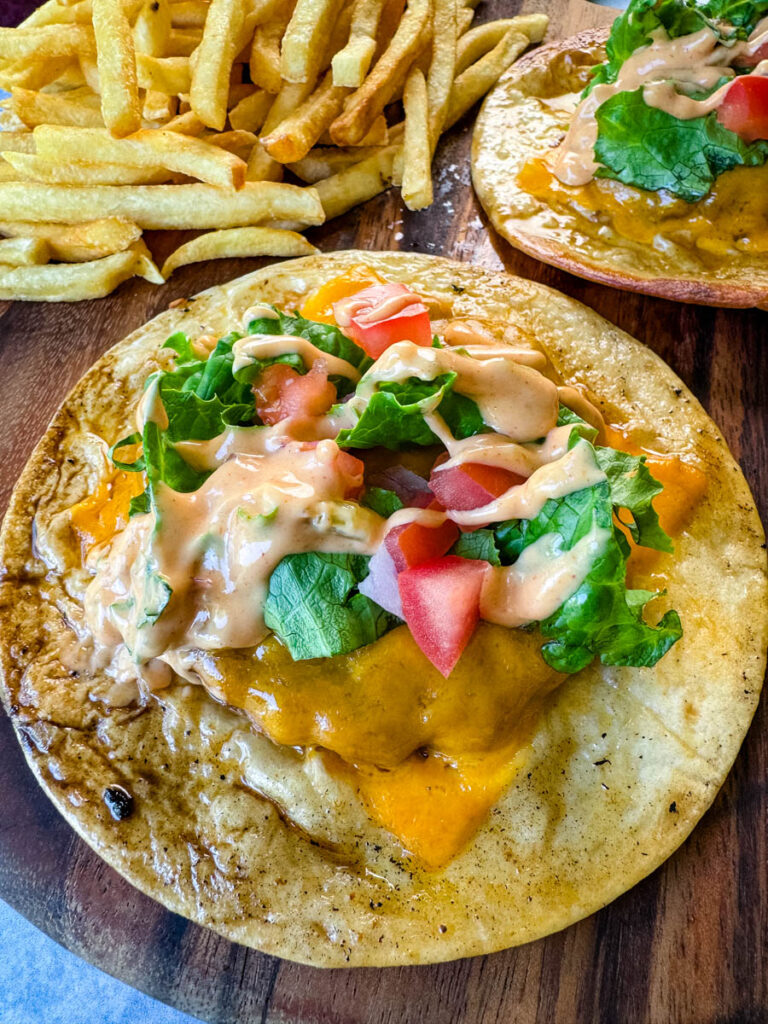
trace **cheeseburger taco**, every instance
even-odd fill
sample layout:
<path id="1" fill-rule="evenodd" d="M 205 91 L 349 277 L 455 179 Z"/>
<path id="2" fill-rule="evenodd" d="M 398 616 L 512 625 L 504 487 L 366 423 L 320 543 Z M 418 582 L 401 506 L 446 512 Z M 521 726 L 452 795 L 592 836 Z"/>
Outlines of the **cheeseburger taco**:
<path id="1" fill-rule="evenodd" d="M 544 47 L 517 63 L 484 104 L 473 137 L 473 184 L 496 229 L 515 246 L 548 263 L 604 283 L 679 300 L 724 306 L 759 306 L 768 304 L 768 6 L 763 0 L 634 0 L 609 30 L 593 30 Z"/>
<path id="2" fill-rule="evenodd" d="M 747 485 L 715 425 L 659 358 L 579 304 L 537 284 L 427 256 L 352 252 L 290 261 L 213 289 L 156 318 L 105 354 L 65 401 L 20 479 L 3 527 L 0 630 L 5 703 L 38 779 L 70 823 L 115 869 L 168 907 L 233 939 L 275 954 L 322 966 L 421 963 L 498 950 L 557 930 L 604 905 L 651 871 L 679 845 L 712 801 L 735 757 L 758 701 L 766 650 L 766 560 L 761 526 Z"/>

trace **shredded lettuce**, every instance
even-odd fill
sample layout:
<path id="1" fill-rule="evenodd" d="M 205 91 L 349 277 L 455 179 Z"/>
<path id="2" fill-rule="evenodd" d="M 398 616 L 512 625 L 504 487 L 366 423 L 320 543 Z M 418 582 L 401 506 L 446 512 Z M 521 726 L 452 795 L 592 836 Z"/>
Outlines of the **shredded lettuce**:
<path id="1" fill-rule="evenodd" d="M 285 556 L 271 575 L 264 612 L 266 624 L 286 646 L 294 660 L 333 656 L 346 653 L 373 642 L 401 622 L 357 590 L 357 586 L 368 574 L 369 557 L 361 555 L 309 552 Z"/>
<path id="2" fill-rule="evenodd" d="M 632 92 L 618 92 L 596 110 L 598 132 L 594 157 L 602 166 L 596 171 L 596 177 L 608 177 L 651 191 L 664 189 L 688 202 L 694 202 L 706 196 L 719 175 L 737 166 L 763 165 L 768 157 L 768 142 L 762 141 L 748 143 L 719 123 L 715 110 L 704 117 L 681 120 L 663 110 L 648 106 L 644 101 L 642 87 Z"/>
<path id="3" fill-rule="evenodd" d="M 768 0 L 709 0 L 704 4 L 694 0 L 632 0 L 628 7 L 614 22 L 606 45 L 607 61 L 598 67 L 584 95 L 598 84 L 615 82 L 623 62 L 638 49 L 652 42 L 651 33 L 663 27 L 670 39 L 690 34 L 707 27 L 724 39 L 731 38 L 745 39 L 768 10 Z M 733 31 L 724 30 L 724 25 L 733 26 Z"/>
<path id="4" fill-rule="evenodd" d="M 248 330 L 250 334 L 289 335 L 305 338 L 322 351 L 347 361 L 362 374 L 372 365 L 373 361 L 359 346 L 345 335 L 337 326 L 308 320 L 297 314 L 290 316 L 272 307 L 277 314 L 277 318 L 257 318 L 249 323 Z M 307 372 L 304 363 L 299 354 L 289 353 L 253 363 L 237 372 L 237 379 L 251 383 L 265 366 L 278 362 L 286 363 L 302 373 Z M 329 378 L 336 386 L 337 394 L 342 397 L 354 390 L 354 381 L 339 375 L 333 375 Z"/>
<path id="5" fill-rule="evenodd" d="M 340 431 L 337 441 L 340 446 L 361 449 L 382 446 L 396 451 L 409 445 L 427 446 L 438 444 L 439 440 L 424 421 L 425 412 L 436 411 L 442 416 L 455 438 L 464 438 L 487 430 L 478 407 L 472 399 L 452 392 L 457 373 L 451 371 L 428 382 L 414 376 L 403 382 L 380 382 L 353 427 Z"/>
<path id="6" fill-rule="evenodd" d="M 549 641 L 542 647 L 542 657 L 557 671 L 572 673 L 585 667 L 598 655 L 603 664 L 645 666 L 655 664 L 682 634 L 679 616 L 674 610 L 668 611 L 654 628 L 643 621 L 643 611 L 647 603 L 658 595 L 647 591 L 626 589 L 626 561 L 630 548 L 619 528 L 613 524 L 613 485 L 607 480 L 557 499 L 549 499 L 535 519 L 509 521 L 496 528 L 495 540 L 504 562 L 514 563 L 525 548 L 546 534 L 558 534 L 563 550 L 569 550 L 595 526 L 607 529 L 609 538 L 575 593 L 565 601 L 555 613 L 539 623 L 541 635 Z"/>
<path id="7" fill-rule="evenodd" d="M 404 507 L 404 504 L 395 492 L 389 489 L 374 486 L 367 488 L 361 499 L 361 504 L 371 509 L 384 518 L 387 518 Z"/>

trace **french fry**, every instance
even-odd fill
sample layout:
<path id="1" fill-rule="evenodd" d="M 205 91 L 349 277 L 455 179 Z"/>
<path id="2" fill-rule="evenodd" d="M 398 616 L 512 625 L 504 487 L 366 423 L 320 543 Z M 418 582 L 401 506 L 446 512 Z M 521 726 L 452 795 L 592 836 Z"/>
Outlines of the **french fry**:
<path id="1" fill-rule="evenodd" d="M 95 49 L 94 32 L 89 25 L 70 24 L 72 25 L 50 25 L 28 28 L 0 28 L 0 59 L 19 60 L 34 58 L 41 61 L 64 57 L 75 57 L 81 52 L 93 53 Z"/>
<path id="2" fill-rule="evenodd" d="M 34 182 L 78 186 L 106 184 L 111 185 L 158 184 L 168 181 L 172 174 L 161 166 L 153 165 L 138 167 L 114 163 L 99 162 L 99 163 L 48 161 L 36 155 L 10 152 L 5 152 L 3 156 L 7 163 L 16 170 L 16 178 Z"/>
<path id="3" fill-rule="evenodd" d="M 332 146 L 314 147 L 302 160 L 287 164 L 288 169 L 303 181 L 309 184 L 314 184 L 368 158 L 377 154 L 382 147 L 356 147 L 344 148 Z"/>
<path id="4" fill-rule="evenodd" d="M 79 63 L 80 69 L 87 84 L 95 94 L 100 95 L 101 89 L 97 62 L 94 54 L 89 54 L 81 53 L 79 56 Z"/>
<path id="5" fill-rule="evenodd" d="M 383 114 L 377 117 L 364 137 L 351 148 L 366 148 L 383 146 L 388 144 L 390 140 L 390 130 L 387 124 L 386 118 Z M 329 132 L 325 132 L 318 141 L 321 146 L 333 146 L 333 141 Z"/>
<path id="6" fill-rule="evenodd" d="M 188 110 L 184 113 L 178 113 L 163 126 L 164 130 L 192 136 L 199 136 L 204 132 L 205 128 L 202 122 L 193 111 Z"/>
<path id="7" fill-rule="evenodd" d="M 470 30 L 459 39 L 457 49 L 456 73 L 460 74 L 497 45 L 510 30 L 522 33 L 535 43 L 542 41 L 548 26 L 548 17 L 544 14 L 529 14 L 507 19 L 502 19 L 479 26 Z"/>
<path id="8" fill-rule="evenodd" d="M 243 98 L 233 107 L 229 111 L 228 118 L 233 129 L 254 132 L 258 131 L 264 123 L 275 97 L 262 89 L 258 89 Z"/>
<path id="9" fill-rule="evenodd" d="M 266 117 L 261 134 L 266 136 L 274 132 L 278 125 L 306 100 L 312 91 L 312 85 L 308 83 L 285 83 L 275 98 Z"/>
<path id="10" fill-rule="evenodd" d="M 78 23 L 82 24 L 89 23 L 91 18 L 91 3 L 86 1 L 64 5 L 55 0 L 53 3 L 44 3 L 30 14 L 19 26 L 25 28 L 57 24 Z"/>
<path id="11" fill-rule="evenodd" d="M 121 3 L 110 0 L 92 0 L 93 10 L 93 26 L 96 40 L 97 60 L 104 122 L 113 135 L 119 137 L 127 135 L 139 129 L 141 124 L 141 111 L 138 94 L 134 45 L 129 22 Z"/>
<path id="12" fill-rule="evenodd" d="M 145 94 L 142 110 L 142 117 L 145 122 L 154 122 L 159 126 L 163 126 L 175 115 L 178 103 L 176 97 L 164 93 L 147 90 Z"/>
<path id="13" fill-rule="evenodd" d="M 162 168 L 225 188 L 240 189 L 245 181 L 246 164 L 233 154 L 221 148 L 209 145 L 199 139 L 160 129 L 146 129 L 135 133 L 129 138 L 115 139 L 104 130 L 88 130 L 64 132 L 51 125 L 42 125 L 34 130 L 38 155 L 49 160 L 72 161 L 104 161 L 138 167 Z"/>
<path id="14" fill-rule="evenodd" d="M 383 0 L 355 0 L 353 9 L 348 42 L 345 47 L 337 52 L 332 59 L 333 80 L 335 85 L 356 88 L 362 85 L 376 51 L 376 37 L 383 6 Z"/>
<path id="15" fill-rule="evenodd" d="M 190 56 L 196 51 L 200 44 L 202 39 L 202 32 L 197 29 L 172 29 L 169 37 L 166 56 Z"/>
<path id="16" fill-rule="evenodd" d="M 280 43 L 293 11 L 293 0 L 292 0 L 271 19 L 256 27 L 252 39 L 249 63 L 251 81 L 257 86 L 274 95 L 279 93 L 283 85 L 280 67 Z"/>
<path id="17" fill-rule="evenodd" d="M 99 259 L 117 252 L 125 251 L 141 239 L 141 231 L 138 226 L 127 220 L 118 218 L 106 218 L 79 224 L 69 225 L 41 222 L 37 223 L 20 221 L 0 221 L 0 234 L 17 238 L 34 238 L 43 241 L 50 250 L 51 258 L 69 262 L 82 262 Z"/>
<path id="18" fill-rule="evenodd" d="M 0 242 L 0 265 L 13 266 L 24 266 L 41 265 L 47 263 L 50 258 L 50 249 L 45 240 L 38 238 L 2 238 Z"/>
<path id="19" fill-rule="evenodd" d="M 261 143 L 257 140 L 250 153 L 247 166 L 246 178 L 248 182 L 271 181 L 282 181 L 283 171 L 282 165 L 270 157 L 264 149 Z"/>
<path id="20" fill-rule="evenodd" d="M 457 35 L 460 37 L 469 29 L 474 19 L 475 13 L 472 8 L 461 8 L 457 13 Z"/>
<path id="21" fill-rule="evenodd" d="M 267 220 L 288 220 L 308 226 L 323 223 L 324 212 L 315 189 L 268 181 L 246 182 L 240 191 L 228 191 L 206 184 L 131 186 L 96 186 L 73 189 L 67 186 L 6 182 L 0 184 L 0 210 L 5 219 L 53 221 L 73 224 L 100 217 L 124 217 L 146 230 L 223 228 L 255 225 Z"/>
<path id="22" fill-rule="evenodd" d="M 15 86 L 34 90 L 38 90 L 48 85 L 60 76 L 71 64 L 72 57 L 61 57 L 39 61 L 29 58 L 25 58 L 7 63 L 0 68 L 0 87 L 9 90 Z"/>
<path id="23" fill-rule="evenodd" d="M 18 181 L 20 177 L 19 173 L 4 159 L 0 159 L 0 182 L 7 182 Z"/>
<path id="24" fill-rule="evenodd" d="M 319 251 L 301 235 L 295 232 L 263 227 L 246 227 L 209 232 L 182 245 L 169 256 L 160 272 L 166 280 L 177 269 L 182 266 L 211 259 L 270 256 L 277 257 L 295 257 L 315 254 Z"/>
<path id="25" fill-rule="evenodd" d="M 168 0 L 145 0 L 137 16 L 133 29 L 134 44 L 136 53 L 160 57 L 166 53 L 171 31 L 171 12 Z"/>
<path id="26" fill-rule="evenodd" d="M 327 43 L 329 26 L 333 26 L 340 12 L 344 0 L 298 0 L 282 41 L 280 70 L 283 80 L 293 83 L 314 83 L 321 66 Z"/>
<path id="27" fill-rule="evenodd" d="M 246 0 L 212 0 L 206 20 L 202 38 L 193 66 L 190 99 L 191 107 L 205 124 L 217 130 L 223 130 L 227 117 L 227 104 L 232 66 L 235 58 L 247 40 L 242 37 L 248 32 L 248 19 L 253 17 L 246 9 Z"/>
<path id="28" fill-rule="evenodd" d="M 164 93 L 174 96 L 189 93 L 191 84 L 191 70 L 189 57 L 157 57 L 139 53 L 136 57 L 137 80 L 140 88 Z"/>
<path id="29" fill-rule="evenodd" d="M 20 132 L 4 131 L 0 133 L 0 154 L 7 151 L 25 153 L 35 153 L 34 135 L 28 131 Z"/>
<path id="30" fill-rule="evenodd" d="M 373 122 L 393 97 L 408 68 L 428 40 L 430 0 L 412 0 L 389 46 L 359 89 L 351 95 L 343 112 L 330 127 L 331 137 L 337 145 L 349 145 L 358 142 L 363 138 Z"/>
<path id="31" fill-rule="evenodd" d="M 30 127 L 47 124 L 52 125 L 90 128 L 103 127 L 104 123 L 100 109 L 74 101 L 65 94 L 51 94 L 15 88 L 11 92 L 13 111 L 22 122 Z"/>
<path id="32" fill-rule="evenodd" d="M 36 301 L 73 301 L 100 298 L 108 294 L 130 277 L 141 276 L 154 283 L 163 283 L 159 271 L 148 255 L 145 247 L 136 247 L 93 261 L 74 264 L 51 264 L 40 266 L 0 268 L 0 299 Z"/>
<path id="33" fill-rule="evenodd" d="M 286 163 L 299 160 L 305 156 L 339 113 L 348 90 L 334 85 L 332 70 L 328 71 L 322 82 L 308 98 L 276 127 L 271 134 L 262 135 L 261 141 L 268 154 L 281 163 Z"/>
<path id="34" fill-rule="evenodd" d="M 172 24 L 176 27 L 187 28 L 191 27 L 200 28 L 204 26 L 209 4 L 200 0 L 178 0 L 178 2 L 171 2 L 170 9 Z"/>
<path id="35" fill-rule="evenodd" d="M 409 210 L 419 210 L 431 204 L 433 197 L 431 173 L 431 149 L 427 84 L 421 71 L 413 67 L 406 81 L 403 99 L 405 114 L 405 130 L 403 148 L 402 193 L 403 201 Z"/>
<path id="36" fill-rule="evenodd" d="M 241 130 L 234 130 L 229 132 L 213 133 L 205 137 L 205 143 L 222 148 L 235 155 L 247 163 L 251 151 L 258 141 L 257 136 L 252 132 Z"/>
<path id="37" fill-rule="evenodd" d="M 442 130 L 450 99 L 455 72 L 457 50 L 456 35 L 456 10 L 454 0 L 433 0 L 434 4 L 432 54 L 427 77 L 427 87 L 429 122 L 430 164 Z"/>
<path id="38" fill-rule="evenodd" d="M 400 146 L 393 145 L 382 148 L 380 151 L 326 179 L 318 182 L 315 187 L 327 219 L 335 217 L 383 192 L 390 185 L 394 161 Z M 3 186 L 0 186 L 1 197 Z M 5 188 L 13 187 L 6 184 Z"/>
<path id="39" fill-rule="evenodd" d="M 452 90 L 444 127 L 448 129 L 466 113 L 488 90 L 497 81 L 500 76 L 529 45 L 529 37 L 511 29 L 493 49 L 464 71 L 456 78 Z"/>

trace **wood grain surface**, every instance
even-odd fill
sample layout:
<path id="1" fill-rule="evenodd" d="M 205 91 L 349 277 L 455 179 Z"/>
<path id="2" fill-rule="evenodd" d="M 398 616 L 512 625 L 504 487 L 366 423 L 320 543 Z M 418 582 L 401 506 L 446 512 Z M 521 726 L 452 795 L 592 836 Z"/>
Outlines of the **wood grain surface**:
<path id="1" fill-rule="evenodd" d="M 762 704 L 731 775 L 708 814 L 677 854 L 646 880 L 601 912 L 561 933 L 516 950 L 432 967 L 319 971 L 246 950 L 172 914 L 131 887 L 78 839 L 37 787 L 4 714 L 0 718 L 0 896 L 59 942 L 108 972 L 168 1003 L 214 1024 L 283 1022 L 287 1024 L 551 1024 L 662 1022 L 749 1024 L 768 1021 L 767 796 L 768 720 Z M 723 430 L 750 483 L 765 521 L 768 510 L 768 470 L 765 435 L 768 368 L 767 313 L 682 306 L 585 283 L 520 255 L 491 233 L 471 191 L 468 159 L 471 124 L 467 118 L 441 143 L 436 162 L 436 199 L 432 209 L 411 215 L 391 192 L 311 234 L 326 252 L 349 247 L 422 251 L 520 274 L 553 286 L 591 306 L 653 348 L 680 374 Z M 162 289 L 135 279 L 102 301 L 69 305 L 0 304 L 0 509 L 4 509 L 16 477 L 59 402 L 84 370 L 109 346 L 176 299 L 258 267 L 260 261 L 242 259 L 184 268 Z M 552 37 L 610 21 L 611 12 L 578 0 L 520 5 L 513 0 L 494 0 L 481 9 L 483 19 L 545 6 L 552 17 Z M 160 259 L 175 246 L 179 237 L 168 234 L 148 238 Z M 0 2 L 0 16 L 24 5 Z"/>

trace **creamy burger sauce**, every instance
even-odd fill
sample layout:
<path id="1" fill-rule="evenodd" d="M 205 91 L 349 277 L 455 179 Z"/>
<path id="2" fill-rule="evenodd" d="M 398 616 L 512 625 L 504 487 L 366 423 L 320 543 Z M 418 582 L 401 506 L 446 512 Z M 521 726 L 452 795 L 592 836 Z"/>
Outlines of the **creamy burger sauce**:
<path id="1" fill-rule="evenodd" d="M 97 643 L 116 649 L 123 662 L 126 648 L 139 664 L 187 649 L 215 650 L 253 647 L 266 637 L 263 608 L 271 574 L 285 555 L 309 551 L 375 553 L 388 529 L 415 520 L 434 527 L 446 519 L 446 513 L 406 508 L 386 521 L 368 509 L 344 499 L 350 480 L 340 469 L 341 449 L 325 434 L 351 424 L 381 381 L 403 382 L 414 376 L 428 381 L 445 373 L 456 373 L 455 391 L 474 398 L 486 423 L 498 432 L 455 441 L 437 412 L 426 412 L 425 419 L 449 451 L 448 467 L 474 461 L 506 468 L 528 478 L 486 507 L 449 515 L 458 524 L 469 526 L 513 518 L 534 518 L 548 499 L 563 496 L 606 479 L 583 442 L 567 451 L 571 427 L 556 427 L 559 401 L 579 406 L 593 422 L 601 417 L 578 391 L 561 388 L 526 364 L 526 355 L 510 347 L 476 346 L 472 355 L 465 349 L 429 348 L 403 341 L 390 347 L 361 379 L 356 395 L 333 417 L 317 418 L 318 439 L 309 444 L 292 438 L 289 421 L 272 427 L 232 428 L 208 442 L 180 442 L 175 449 L 196 468 L 214 470 L 199 490 L 181 494 L 161 484 L 156 495 L 157 512 L 133 517 L 99 561 L 85 601 L 87 619 Z M 518 625 L 549 616 L 574 592 L 589 570 L 599 538 L 596 533 L 564 553 L 539 542 L 511 569 L 489 569 L 482 612 L 489 621 Z M 254 334 L 234 344 L 236 364 L 297 350 L 311 362 L 319 351 L 304 339 Z M 164 413 L 155 382 L 151 382 L 138 408 L 139 426 L 150 419 L 163 426 Z M 340 359 L 338 372 L 357 373 L 351 365 Z M 158 577 L 171 589 L 167 599 Z M 320 353 L 332 372 L 332 358 Z"/>
<path id="2" fill-rule="evenodd" d="M 615 82 L 598 84 L 577 107 L 565 139 L 556 152 L 551 164 L 554 174 L 564 184 L 573 186 L 584 185 L 593 179 L 599 165 L 594 158 L 594 148 L 598 133 L 596 110 L 618 92 L 631 92 L 644 85 L 643 96 L 646 104 L 663 110 L 683 120 L 704 115 L 718 106 L 729 82 L 704 100 L 697 101 L 679 91 L 675 86 L 692 91 L 713 89 L 723 77 L 731 78 L 735 75 L 730 65 L 736 58 L 753 56 L 768 40 L 768 17 L 757 24 L 747 41 L 735 41 L 726 47 L 707 27 L 693 34 L 670 39 L 662 28 L 651 33 L 652 43 L 633 54 L 622 63 Z M 751 73 L 757 75 L 768 75 L 768 61 L 761 61 Z"/>

